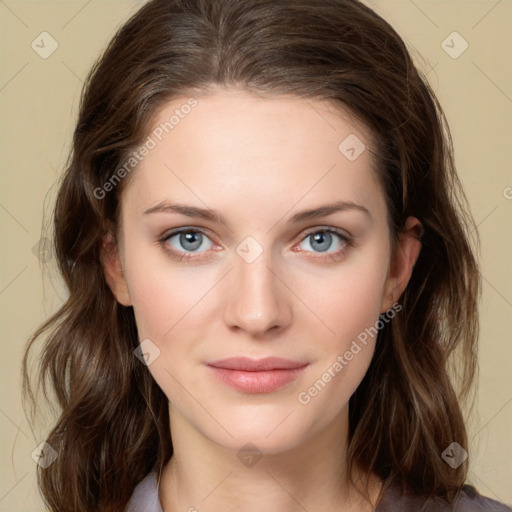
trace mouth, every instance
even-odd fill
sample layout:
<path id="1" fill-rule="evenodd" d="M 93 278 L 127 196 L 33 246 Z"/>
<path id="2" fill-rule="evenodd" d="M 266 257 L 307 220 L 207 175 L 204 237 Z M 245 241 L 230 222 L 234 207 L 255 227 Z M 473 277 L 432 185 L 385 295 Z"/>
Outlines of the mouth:
<path id="1" fill-rule="evenodd" d="M 244 357 L 236 357 L 209 362 L 206 364 L 218 379 L 219 379 L 225 384 L 239 391 L 247 393 L 268 393 L 274 391 L 292 381 L 297 379 L 309 364 L 308 362 L 303 362 L 274 357 L 270 357 L 256 360 Z"/>

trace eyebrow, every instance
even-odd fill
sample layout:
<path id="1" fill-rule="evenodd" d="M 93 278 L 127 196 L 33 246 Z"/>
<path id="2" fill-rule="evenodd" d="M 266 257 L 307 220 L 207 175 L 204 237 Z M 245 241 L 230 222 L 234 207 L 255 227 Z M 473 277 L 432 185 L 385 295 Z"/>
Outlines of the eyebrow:
<path id="1" fill-rule="evenodd" d="M 191 217 L 212 221 L 227 226 L 226 219 L 216 211 L 211 209 L 207 209 L 181 204 L 172 204 L 164 201 L 146 210 L 143 215 L 154 213 L 177 213 Z M 328 204 L 296 213 L 287 221 L 291 223 L 297 223 L 333 214 L 337 212 L 351 210 L 359 211 L 365 214 L 371 219 L 372 217 L 370 211 L 365 207 L 351 201 L 337 201 Z"/>

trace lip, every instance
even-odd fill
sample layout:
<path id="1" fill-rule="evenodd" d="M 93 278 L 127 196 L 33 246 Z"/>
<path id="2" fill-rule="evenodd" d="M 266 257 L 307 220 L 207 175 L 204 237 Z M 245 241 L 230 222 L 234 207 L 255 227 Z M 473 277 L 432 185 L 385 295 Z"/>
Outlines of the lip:
<path id="1" fill-rule="evenodd" d="M 234 357 L 210 362 L 206 364 L 220 380 L 227 385 L 233 388 L 246 393 L 266 393 L 274 391 L 299 377 L 302 372 L 310 363 L 296 361 L 275 357 L 269 357 L 255 360 L 245 357 Z"/>
<path id="2" fill-rule="evenodd" d="M 306 366 L 308 363 L 276 357 L 267 357 L 259 359 L 253 359 L 241 356 L 242 357 L 234 357 L 213 361 L 206 364 L 215 367 L 233 370 L 252 371 L 287 370 L 300 368 Z"/>

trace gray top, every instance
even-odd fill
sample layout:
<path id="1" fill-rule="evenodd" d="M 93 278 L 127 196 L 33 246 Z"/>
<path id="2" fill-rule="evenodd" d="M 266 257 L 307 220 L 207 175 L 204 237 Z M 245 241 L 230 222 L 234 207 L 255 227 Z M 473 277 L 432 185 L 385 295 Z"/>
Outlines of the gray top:
<path id="1" fill-rule="evenodd" d="M 390 487 L 374 512 L 496 512 L 512 512 L 512 508 L 474 492 L 470 486 L 465 486 L 453 505 L 449 505 L 441 500 L 435 499 L 428 499 L 418 496 L 401 495 L 397 487 Z M 146 476 L 137 486 L 125 511 L 126 512 L 164 512 L 159 501 L 156 473 L 154 472 Z"/>

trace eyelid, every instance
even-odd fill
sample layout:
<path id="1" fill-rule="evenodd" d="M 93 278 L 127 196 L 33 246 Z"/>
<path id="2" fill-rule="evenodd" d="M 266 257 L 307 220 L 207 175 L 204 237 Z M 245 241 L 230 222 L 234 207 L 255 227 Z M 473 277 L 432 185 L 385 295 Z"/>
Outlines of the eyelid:
<path id="1" fill-rule="evenodd" d="M 303 240 L 309 236 L 314 233 L 321 232 L 333 232 L 349 240 L 353 240 L 353 236 L 347 231 L 345 229 L 337 228 L 333 226 L 315 226 L 315 227 L 307 229 L 305 234 L 302 240 Z"/>

